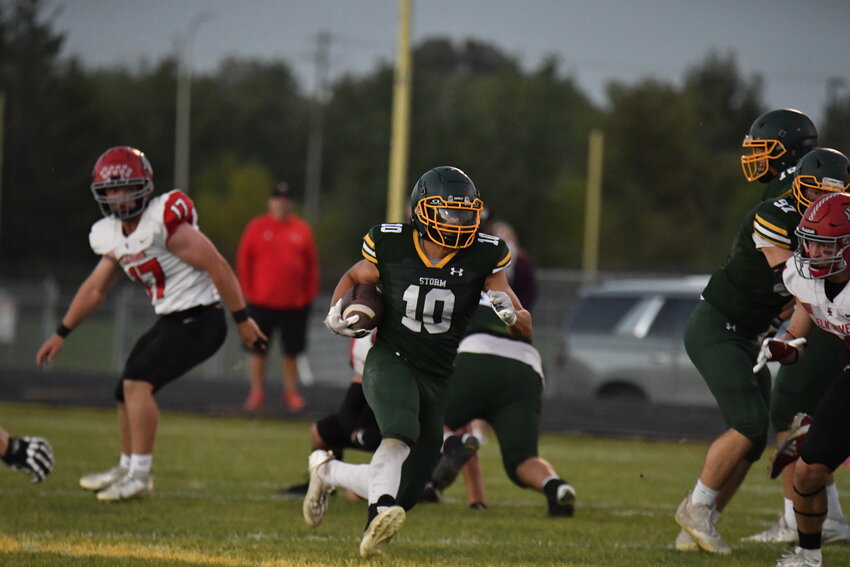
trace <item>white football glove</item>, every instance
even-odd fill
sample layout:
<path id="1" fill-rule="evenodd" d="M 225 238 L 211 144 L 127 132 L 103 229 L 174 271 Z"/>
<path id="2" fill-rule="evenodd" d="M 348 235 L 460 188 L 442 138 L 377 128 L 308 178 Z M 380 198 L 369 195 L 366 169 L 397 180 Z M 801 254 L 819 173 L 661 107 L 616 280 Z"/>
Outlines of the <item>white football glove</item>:
<path id="1" fill-rule="evenodd" d="M 776 360 L 783 364 L 782 360 L 789 356 L 794 352 L 797 352 L 797 358 L 792 362 L 796 362 L 802 353 L 802 348 L 807 342 L 806 338 L 801 337 L 788 340 L 773 338 L 766 338 L 763 340 L 756 364 L 753 368 L 753 373 L 757 373 L 766 365 L 769 360 Z"/>
<path id="2" fill-rule="evenodd" d="M 2 460 L 12 468 L 29 474 L 33 483 L 41 482 L 52 470 L 54 462 L 52 447 L 46 439 L 39 437 L 10 437 L 7 451 Z"/>
<path id="3" fill-rule="evenodd" d="M 515 308 L 509 295 L 506 292 L 492 289 L 487 291 L 490 302 L 493 309 L 502 321 L 508 326 L 512 326 L 516 323 L 517 317 Z"/>
<path id="4" fill-rule="evenodd" d="M 355 314 L 347 318 L 343 319 L 341 313 L 342 298 L 340 298 L 330 309 L 324 321 L 325 326 L 333 333 L 343 336 L 355 338 L 359 338 L 367 335 L 369 331 L 362 329 L 352 329 L 351 326 L 359 321 L 360 316 Z"/>

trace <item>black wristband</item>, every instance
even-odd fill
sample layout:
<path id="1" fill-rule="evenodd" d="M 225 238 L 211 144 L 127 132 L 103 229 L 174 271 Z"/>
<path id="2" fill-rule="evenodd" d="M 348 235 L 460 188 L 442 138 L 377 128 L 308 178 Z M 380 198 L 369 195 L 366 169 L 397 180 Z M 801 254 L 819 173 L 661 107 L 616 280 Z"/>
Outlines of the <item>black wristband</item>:
<path id="1" fill-rule="evenodd" d="M 242 308 L 242 309 L 232 312 L 232 317 L 236 324 L 240 324 L 244 322 L 248 319 L 248 313 L 246 308 Z"/>
<path id="2" fill-rule="evenodd" d="M 20 439 L 10 436 L 8 440 L 8 444 L 6 452 L 4 455 L 0 455 L 0 459 L 5 463 L 10 466 L 15 464 L 15 458 L 17 453 L 19 453 Z"/>
<path id="3" fill-rule="evenodd" d="M 71 333 L 73 329 L 70 328 L 65 326 L 65 325 L 61 323 L 58 327 L 55 332 L 59 337 L 65 338 Z"/>

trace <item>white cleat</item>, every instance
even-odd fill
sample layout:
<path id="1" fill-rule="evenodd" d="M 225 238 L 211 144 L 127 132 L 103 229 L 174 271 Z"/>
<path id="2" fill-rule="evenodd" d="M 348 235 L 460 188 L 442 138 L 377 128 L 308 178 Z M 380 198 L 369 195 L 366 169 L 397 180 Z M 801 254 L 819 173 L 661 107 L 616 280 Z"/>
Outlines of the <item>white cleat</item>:
<path id="1" fill-rule="evenodd" d="M 97 493 L 98 500 L 107 501 L 120 501 L 136 498 L 149 497 L 154 493 L 153 475 L 140 475 L 128 472 L 124 477 Z"/>
<path id="2" fill-rule="evenodd" d="M 765 543 L 795 543 L 798 538 L 797 532 L 789 527 L 785 519 L 784 514 L 780 514 L 778 521 L 773 525 L 767 529 L 759 533 L 743 538 L 742 541 Z"/>
<path id="3" fill-rule="evenodd" d="M 310 527 L 317 527 L 322 521 L 328 506 L 328 495 L 332 492 L 334 487 L 322 480 L 319 474 L 319 468 L 334 458 L 333 451 L 315 450 L 310 455 L 308 459 L 309 481 L 308 489 L 303 502 L 302 510 L 305 521 Z"/>
<path id="4" fill-rule="evenodd" d="M 691 502 L 690 491 L 678 508 L 675 517 L 677 524 L 691 535 L 701 549 L 710 553 L 727 554 L 731 553 L 731 549 L 725 542 L 715 526 L 715 518 L 714 509 L 704 504 L 696 504 Z"/>
<path id="5" fill-rule="evenodd" d="M 808 550 L 796 547 L 793 552 L 786 553 L 776 562 L 776 567 L 822 567 L 822 556 L 820 550 Z"/>
<path id="6" fill-rule="evenodd" d="M 683 529 L 681 529 L 675 540 L 675 550 L 686 552 L 691 551 L 698 551 L 699 547 L 697 543 L 689 533 Z"/>
<path id="7" fill-rule="evenodd" d="M 847 519 L 836 520 L 827 518 L 824 522 L 822 529 L 822 538 L 823 544 L 829 544 L 833 543 L 846 542 L 850 541 L 850 526 Z"/>
<path id="8" fill-rule="evenodd" d="M 361 557 L 365 558 L 381 553 L 386 545 L 399 531 L 403 525 L 406 517 L 405 510 L 400 506 L 389 506 L 379 513 L 368 525 L 361 542 L 359 550 Z"/>
<path id="9" fill-rule="evenodd" d="M 130 470 L 121 466 L 116 466 L 108 470 L 97 473 L 91 473 L 80 478 L 79 483 L 82 488 L 92 491 L 99 491 L 104 489 L 124 477 Z"/>

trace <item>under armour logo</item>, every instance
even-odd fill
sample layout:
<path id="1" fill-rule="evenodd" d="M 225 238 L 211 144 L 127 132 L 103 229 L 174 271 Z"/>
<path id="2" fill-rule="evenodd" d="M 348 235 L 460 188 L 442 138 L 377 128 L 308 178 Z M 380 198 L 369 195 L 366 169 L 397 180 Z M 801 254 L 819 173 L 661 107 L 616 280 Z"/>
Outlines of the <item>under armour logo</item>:
<path id="1" fill-rule="evenodd" d="M 451 267 L 450 270 L 450 275 L 462 277 L 464 269 L 463 268 L 459 268 Z"/>
<path id="2" fill-rule="evenodd" d="M 728 322 L 726 324 L 726 330 L 729 331 L 733 332 L 737 332 L 736 326 L 734 323 Z"/>

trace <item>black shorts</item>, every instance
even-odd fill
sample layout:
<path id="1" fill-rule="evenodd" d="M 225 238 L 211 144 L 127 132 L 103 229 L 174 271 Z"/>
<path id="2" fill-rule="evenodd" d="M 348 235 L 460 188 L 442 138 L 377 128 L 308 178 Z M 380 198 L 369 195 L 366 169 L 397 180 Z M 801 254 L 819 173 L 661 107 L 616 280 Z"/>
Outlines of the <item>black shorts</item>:
<path id="1" fill-rule="evenodd" d="M 374 414 L 368 404 L 363 393 L 362 385 L 358 383 L 352 383 L 349 387 L 344 400 L 337 413 L 326 416 L 316 422 L 318 433 L 329 446 L 345 448 L 359 448 L 352 442 L 351 435 L 359 429 L 373 428 L 378 429 Z"/>
<path id="2" fill-rule="evenodd" d="M 812 417 L 812 424 L 800 451 L 801 460 L 809 464 L 821 464 L 833 471 L 839 467 L 850 455 L 850 392 L 850 372 L 846 368 L 842 375 L 832 383 L 830 387 L 820 401 Z"/>
<path id="3" fill-rule="evenodd" d="M 250 304 L 247 307 L 249 314 L 256 322 L 264 334 L 271 340 L 276 329 L 280 330 L 281 340 L 281 349 L 284 354 L 291 356 L 295 356 L 304 352 L 306 348 L 306 331 L 311 305 L 306 306 L 300 309 L 269 309 Z"/>
<path id="4" fill-rule="evenodd" d="M 227 327 L 224 312 L 219 304 L 208 306 L 200 306 L 182 311 L 160 316 L 152 328 L 139 338 L 129 356 L 122 375 L 115 392 L 115 398 L 120 402 L 124 402 L 123 379 L 146 381 L 152 384 L 155 392 L 171 381 L 181 376 L 198 364 L 212 356 L 222 345 L 226 337 Z"/>

